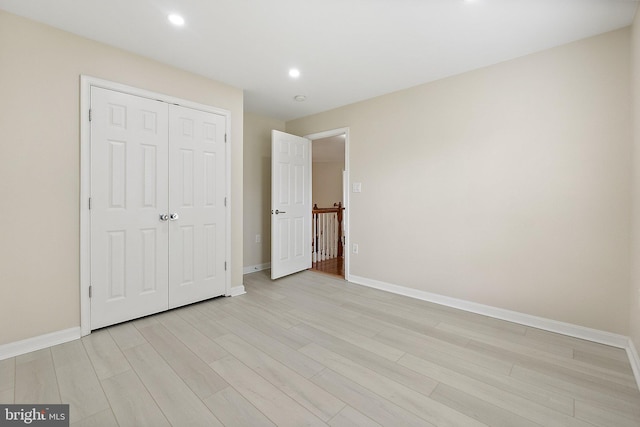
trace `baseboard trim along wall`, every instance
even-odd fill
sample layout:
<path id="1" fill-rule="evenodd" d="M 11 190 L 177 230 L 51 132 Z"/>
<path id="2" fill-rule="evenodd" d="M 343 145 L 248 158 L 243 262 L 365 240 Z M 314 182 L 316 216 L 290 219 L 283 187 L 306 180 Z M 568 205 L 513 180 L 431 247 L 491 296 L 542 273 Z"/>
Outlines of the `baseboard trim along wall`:
<path id="1" fill-rule="evenodd" d="M 248 274 L 256 272 L 265 270 L 271 268 L 271 262 L 267 263 L 243 267 L 243 274 Z"/>
<path id="2" fill-rule="evenodd" d="M 640 358 L 632 340 L 630 338 L 628 341 L 627 352 L 630 362 L 638 387 L 640 388 Z"/>
<path id="3" fill-rule="evenodd" d="M 541 329 L 620 348 L 626 350 L 638 385 L 640 388 L 640 357 L 632 341 L 628 337 L 603 331 L 516 312 L 440 295 L 358 276 L 350 275 L 349 282 L 397 294 L 499 319 Z M 80 327 L 75 327 L 5 344 L 0 345 L 0 360 L 6 359 L 60 344 L 81 338 L 81 332 Z M 243 284 L 231 288 L 228 296 L 238 296 L 246 293 Z"/>
<path id="4" fill-rule="evenodd" d="M 80 327 L 76 327 L 54 332 L 14 342 L 2 345 L 0 345 L 0 360 L 6 359 L 60 344 L 75 340 L 81 338 L 81 332 Z"/>
<path id="5" fill-rule="evenodd" d="M 630 361 L 638 387 L 640 388 L 640 359 L 632 341 L 626 336 L 563 322 L 476 303 L 445 296 L 363 277 L 350 275 L 348 280 L 353 283 L 393 293 L 458 309 L 536 328 L 598 343 L 625 349 Z"/>
<path id="6" fill-rule="evenodd" d="M 63 330 L 54 332 L 18 341 L 0 345 L 0 360 L 6 359 L 60 344 L 82 338 L 80 326 Z M 232 297 L 238 296 L 246 293 L 245 289 L 243 285 L 239 285 L 231 288 L 227 296 Z"/>

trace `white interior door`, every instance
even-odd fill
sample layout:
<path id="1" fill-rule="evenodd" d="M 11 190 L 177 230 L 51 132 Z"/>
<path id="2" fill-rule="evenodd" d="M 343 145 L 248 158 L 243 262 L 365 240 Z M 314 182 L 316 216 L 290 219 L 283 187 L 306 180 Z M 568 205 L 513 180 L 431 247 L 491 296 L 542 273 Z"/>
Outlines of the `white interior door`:
<path id="1" fill-rule="evenodd" d="M 169 141 L 169 169 L 170 173 L 169 192 L 169 227 L 170 245 L 169 268 L 169 308 L 175 307 L 224 294 L 226 289 L 225 281 L 226 239 L 225 235 L 226 213 L 225 203 L 226 181 L 226 145 L 225 140 L 226 120 L 224 116 L 170 104 Z"/>
<path id="2" fill-rule="evenodd" d="M 167 212 L 168 148 L 168 109 L 165 103 L 118 92 L 92 87 L 91 92 L 91 217 L 90 246 L 91 256 L 91 328 L 94 329 L 164 310 L 168 308 L 168 276 L 166 267 L 168 254 L 168 223 L 160 219 L 160 215 Z"/>
<path id="3" fill-rule="evenodd" d="M 271 214 L 271 278 L 274 279 L 310 268 L 312 260 L 311 245 L 311 140 L 274 130 L 272 130 L 272 177 Z"/>

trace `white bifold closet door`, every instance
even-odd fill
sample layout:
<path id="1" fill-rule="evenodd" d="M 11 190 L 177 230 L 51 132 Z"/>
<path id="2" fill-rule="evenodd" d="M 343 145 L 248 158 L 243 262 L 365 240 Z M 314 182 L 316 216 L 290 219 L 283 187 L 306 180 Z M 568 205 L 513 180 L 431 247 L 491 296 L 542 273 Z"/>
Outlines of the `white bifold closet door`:
<path id="1" fill-rule="evenodd" d="M 110 90 L 93 87 L 91 91 L 91 243 L 91 330 L 224 294 L 226 289 L 225 277 L 225 231 L 226 145 L 224 140 L 226 121 L 223 116 Z"/>

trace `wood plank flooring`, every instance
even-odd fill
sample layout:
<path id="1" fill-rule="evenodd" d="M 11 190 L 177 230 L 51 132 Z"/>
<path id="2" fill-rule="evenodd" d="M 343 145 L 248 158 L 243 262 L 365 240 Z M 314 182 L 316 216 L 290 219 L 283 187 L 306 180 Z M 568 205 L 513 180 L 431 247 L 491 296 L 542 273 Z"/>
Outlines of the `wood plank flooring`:
<path id="1" fill-rule="evenodd" d="M 572 338 L 355 285 L 328 275 L 307 271 L 272 282 L 265 271 L 245 276 L 246 295 L 230 298 L 220 298 L 96 331 L 83 339 L 0 361 L 0 403 L 70 403 L 72 426 L 336 426 L 552 426 L 615 427 L 640 426 L 640 395 L 624 350 Z"/>
<path id="2" fill-rule="evenodd" d="M 340 257 L 312 263 L 311 270 L 318 272 L 335 275 L 344 278 L 345 275 L 344 270 L 344 258 Z"/>

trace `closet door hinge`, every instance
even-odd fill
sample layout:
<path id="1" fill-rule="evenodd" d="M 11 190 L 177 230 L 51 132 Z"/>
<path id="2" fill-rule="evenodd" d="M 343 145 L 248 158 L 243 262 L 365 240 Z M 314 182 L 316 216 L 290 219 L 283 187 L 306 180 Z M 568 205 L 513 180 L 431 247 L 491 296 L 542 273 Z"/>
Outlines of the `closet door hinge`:
<path id="1" fill-rule="evenodd" d="M 227 135 L 225 132 L 224 138 L 225 144 L 227 141 Z"/>
<path id="2" fill-rule="evenodd" d="M 224 205 L 226 208 L 227 204 L 227 197 L 225 197 L 224 200 Z"/>
<path id="3" fill-rule="evenodd" d="M 224 270 L 227 271 L 227 263 L 225 260 L 224 265 Z"/>
<path id="4" fill-rule="evenodd" d="M 89 114 L 88 118 L 89 116 L 89 121 L 93 120 L 92 119 L 92 111 L 93 110 L 89 109 Z"/>
<path id="5" fill-rule="evenodd" d="M 88 209 L 91 210 L 92 205 L 92 201 L 91 197 L 89 197 L 88 204 Z"/>
<path id="6" fill-rule="evenodd" d="M 92 298 L 92 287 L 90 284 L 89 289 L 89 298 Z"/>

